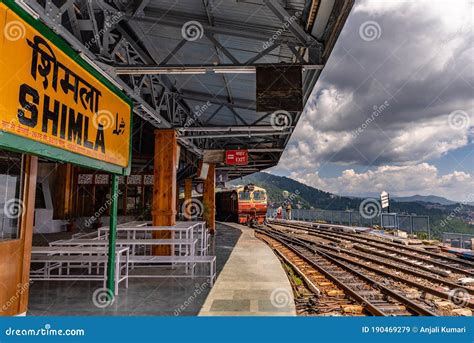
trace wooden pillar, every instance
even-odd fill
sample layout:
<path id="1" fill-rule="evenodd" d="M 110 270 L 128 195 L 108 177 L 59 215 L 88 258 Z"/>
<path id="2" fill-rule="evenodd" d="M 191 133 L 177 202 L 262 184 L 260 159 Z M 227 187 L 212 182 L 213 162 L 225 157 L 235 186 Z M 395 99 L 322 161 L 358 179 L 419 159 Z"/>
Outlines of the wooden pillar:
<path id="1" fill-rule="evenodd" d="M 177 144 L 177 136 L 175 130 L 169 129 L 164 130 L 155 130 L 154 167 L 153 205 L 152 220 L 154 226 L 171 226 L 176 224 L 176 174 Z M 153 255 L 171 255 L 171 247 L 168 245 L 159 245 L 153 247 Z M 153 238 L 158 239 L 163 239 L 172 238 L 172 231 L 160 231 L 153 233 Z"/>
<path id="2" fill-rule="evenodd" d="M 179 209 L 180 203 L 179 199 L 180 193 L 180 187 L 178 181 L 176 184 L 176 209 L 177 213 L 179 213 Z"/>
<path id="3" fill-rule="evenodd" d="M 203 215 L 203 219 L 207 222 L 207 226 L 209 230 L 212 235 L 215 231 L 215 165 L 210 163 L 208 171 L 207 176 L 204 182 L 203 203 L 204 211 Z"/>
<path id="4" fill-rule="evenodd" d="M 192 182 L 193 182 L 192 178 L 186 178 L 184 182 L 184 202 L 182 203 L 189 204 L 192 200 Z M 190 210 L 190 206 L 184 206 L 183 211 L 186 213 L 183 213 L 186 220 L 191 220 L 190 216 L 191 216 Z"/>
<path id="5" fill-rule="evenodd" d="M 72 209 L 72 197 L 73 177 L 72 164 L 59 164 L 56 169 L 57 174 L 55 183 L 53 188 L 54 190 L 53 200 L 54 212 L 54 219 L 65 219 L 71 215 Z"/>

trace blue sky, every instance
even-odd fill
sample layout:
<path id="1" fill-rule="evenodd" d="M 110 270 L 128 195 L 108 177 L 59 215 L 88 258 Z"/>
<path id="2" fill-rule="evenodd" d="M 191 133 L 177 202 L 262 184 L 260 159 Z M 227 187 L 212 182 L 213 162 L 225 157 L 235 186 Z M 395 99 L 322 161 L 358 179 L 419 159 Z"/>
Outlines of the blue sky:
<path id="1" fill-rule="evenodd" d="M 297 180 L 324 190 L 339 194 L 364 196 L 385 190 L 399 196 L 418 194 L 443 196 L 458 201 L 473 200 L 474 185 L 474 3 L 469 1 L 357 1 L 290 141 L 279 165 L 270 171 L 275 174 L 289 176 Z"/>

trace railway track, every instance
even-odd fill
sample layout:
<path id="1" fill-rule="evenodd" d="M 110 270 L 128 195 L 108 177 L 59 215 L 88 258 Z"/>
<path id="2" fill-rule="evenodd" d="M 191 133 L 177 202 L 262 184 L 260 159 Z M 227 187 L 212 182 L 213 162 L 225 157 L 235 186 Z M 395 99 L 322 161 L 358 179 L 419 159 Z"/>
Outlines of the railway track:
<path id="1" fill-rule="evenodd" d="M 300 229 L 308 230 L 312 234 L 324 234 L 326 238 L 332 237 L 359 243 L 375 249 L 382 249 L 389 254 L 394 254 L 413 259 L 429 265 L 433 265 L 452 272 L 461 274 L 470 277 L 474 277 L 474 263 L 464 260 L 412 247 L 410 247 L 373 237 L 362 236 L 358 234 L 347 232 L 343 234 L 331 231 L 330 228 L 337 228 L 340 226 L 335 225 L 315 223 L 310 224 L 296 223 L 279 223 L 277 224 Z"/>
<path id="2" fill-rule="evenodd" d="M 272 247 L 281 254 L 298 259 L 317 272 L 319 278 L 323 278 L 330 281 L 316 282 L 318 286 L 334 287 L 344 292 L 345 296 L 354 301 L 368 314 L 379 316 L 409 316 L 416 315 L 433 316 L 437 314 L 430 309 L 429 305 L 422 301 L 409 299 L 402 294 L 391 289 L 382 283 L 370 277 L 358 270 L 355 270 L 354 266 L 338 259 L 304 241 L 272 230 L 264 229 L 259 229 L 257 231 L 267 243 L 271 243 Z M 327 294 L 327 290 L 322 287 L 321 294 Z"/>
<path id="3" fill-rule="evenodd" d="M 404 297 L 433 314 L 440 315 L 471 315 L 474 308 L 473 294 L 474 290 L 455 283 L 443 276 L 421 268 L 416 268 L 420 264 L 413 264 L 409 269 L 405 260 L 393 259 L 388 261 L 380 255 L 374 254 L 370 251 L 352 251 L 339 247 L 334 239 L 329 239 L 319 232 L 314 236 L 310 230 L 292 225 L 292 230 L 288 230 L 288 226 L 282 228 L 269 223 L 263 231 L 273 235 L 277 235 L 279 239 L 304 247 L 313 255 L 328 257 L 340 263 L 346 268 L 365 276 L 375 282 L 384 286 L 389 290 Z M 408 310 L 413 312 L 413 308 L 407 307 Z M 401 298 L 400 302 L 404 303 L 405 299 Z"/>
<path id="4" fill-rule="evenodd" d="M 310 237 L 304 238 L 299 235 L 298 239 L 313 245 L 317 248 L 338 259 L 351 264 L 356 268 L 361 268 L 367 272 L 372 273 L 375 277 L 392 279 L 394 284 L 401 288 L 405 285 L 416 288 L 423 294 L 427 293 L 433 296 L 455 303 L 460 304 L 467 308 L 474 309 L 474 291 L 472 288 L 464 287 L 445 278 L 425 272 L 419 271 L 414 268 L 407 268 L 407 266 L 396 262 L 388 262 L 379 257 L 374 257 L 366 253 L 362 253 L 325 244 L 314 242 Z M 446 307 L 450 304 L 441 304 Z"/>
<path id="5" fill-rule="evenodd" d="M 258 234 L 257 236 L 268 244 L 275 252 L 285 266 L 295 295 L 295 303 L 298 315 L 311 315 L 340 316 L 349 315 L 364 315 L 364 308 L 345 295 L 344 291 L 326 277 L 318 270 L 292 250 L 277 240 L 265 234 Z M 295 274 L 301 279 L 305 276 L 303 285 L 297 283 L 294 279 Z M 291 273 L 288 272 L 288 268 L 291 268 Z"/>
<path id="6" fill-rule="evenodd" d="M 385 243 L 380 241 L 376 243 L 369 241 L 367 237 L 355 237 L 346 233 L 342 234 L 332 232 L 326 229 L 313 228 L 305 225 L 294 224 L 278 223 L 279 226 L 290 227 L 299 230 L 303 230 L 309 235 L 325 239 L 340 244 L 344 242 L 350 242 L 353 244 L 352 248 L 364 253 L 375 255 L 387 260 L 392 260 L 406 265 L 411 268 L 420 269 L 432 274 L 436 274 L 442 277 L 446 277 L 453 281 L 457 281 L 463 278 L 470 278 L 474 277 L 473 269 L 469 268 L 469 264 L 455 263 L 448 258 L 434 258 L 427 255 L 423 256 L 423 252 L 418 249 L 414 251 L 405 248 L 401 245 L 397 245 L 397 248 L 392 247 L 388 247 Z"/>
<path id="7" fill-rule="evenodd" d="M 352 259 L 355 261 L 367 261 L 372 264 L 377 264 L 385 268 L 396 270 L 397 272 L 419 278 L 425 279 L 436 287 L 446 287 L 450 289 L 455 289 L 462 286 L 445 277 L 439 275 L 433 270 L 429 268 L 422 269 L 423 266 L 414 263 L 410 263 L 404 260 L 399 259 L 387 256 L 380 252 L 373 253 L 371 250 L 367 251 L 350 250 L 337 246 L 332 246 L 327 244 L 323 244 L 314 239 L 312 235 L 307 235 L 306 237 L 298 235 L 303 240 L 309 242 L 329 253 L 337 253 Z M 468 287 L 464 287 L 466 292 L 472 295 L 474 294 L 474 289 Z"/>

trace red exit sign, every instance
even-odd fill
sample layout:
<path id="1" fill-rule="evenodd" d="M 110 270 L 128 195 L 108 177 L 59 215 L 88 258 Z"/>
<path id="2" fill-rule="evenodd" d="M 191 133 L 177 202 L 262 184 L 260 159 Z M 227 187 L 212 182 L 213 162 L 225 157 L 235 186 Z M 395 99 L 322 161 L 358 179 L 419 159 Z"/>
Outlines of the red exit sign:
<path id="1" fill-rule="evenodd" d="M 229 165 L 247 165 L 248 163 L 248 150 L 227 150 L 226 153 L 226 164 Z"/>

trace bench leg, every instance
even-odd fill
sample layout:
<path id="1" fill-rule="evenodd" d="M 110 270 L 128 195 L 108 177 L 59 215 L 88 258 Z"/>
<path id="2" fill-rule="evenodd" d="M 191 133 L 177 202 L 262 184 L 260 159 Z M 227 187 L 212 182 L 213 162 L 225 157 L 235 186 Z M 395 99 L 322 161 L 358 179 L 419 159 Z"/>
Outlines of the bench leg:
<path id="1" fill-rule="evenodd" d="M 128 288 L 129 278 L 129 259 L 130 253 L 129 255 L 129 250 L 127 250 L 126 255 L 125 271 L 126 279 L 126 288 Z"/>
<path id="2" fill-rule="evenodd" d="M 115 295 L 118 295 L 118 289 L 120 277 L 120 254 L 117 254 L 116 258 L 115 275 Z"/>
<path id="3" fill-rule="evenodd" d="M 104 267 L 103 282 L 103 288 L 106 289 L 107 272 L 107 266 L 105 263 Z"/>
<path id="4" fill-rule="evenodd" d="M 59 263 L 59 267 L 58 274 L 61 275 L 62 275 L 62 263 Z M 64 254 L 59 254 L 61 256 Z"/>
<path id="5" fill-rule="evenodd" d="M 212 261 L 210 264 L 210 286 L 213 287 L 214 281 L 214 264 Z"/>

